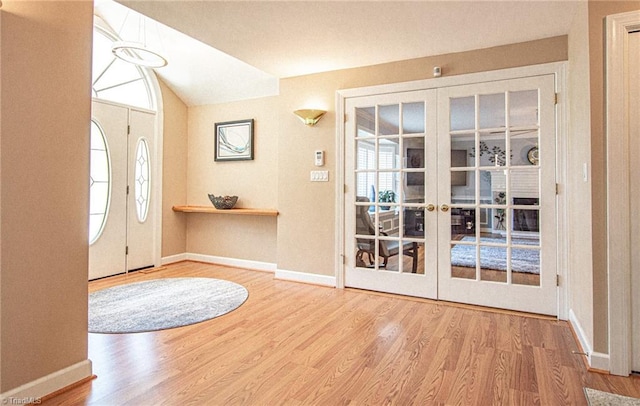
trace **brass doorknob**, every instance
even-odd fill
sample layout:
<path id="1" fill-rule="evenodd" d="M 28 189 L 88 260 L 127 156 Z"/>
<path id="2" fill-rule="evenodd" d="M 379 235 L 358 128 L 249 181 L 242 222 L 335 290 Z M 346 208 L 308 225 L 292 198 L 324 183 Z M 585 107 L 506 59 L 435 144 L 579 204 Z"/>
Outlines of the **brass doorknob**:
<path id="1" fill-rule="evenodd" d="M 435 210 L 435 205 L 431 204 L 428 204 L 426 207 L 427 211 L 431 212 Z"/>
<path id="2" fill-rule="evenodd" d="M 441 211 L 443 212 L 447 212 L 449 210 L 449 206 L 445 204 L 441 205 Z"/>

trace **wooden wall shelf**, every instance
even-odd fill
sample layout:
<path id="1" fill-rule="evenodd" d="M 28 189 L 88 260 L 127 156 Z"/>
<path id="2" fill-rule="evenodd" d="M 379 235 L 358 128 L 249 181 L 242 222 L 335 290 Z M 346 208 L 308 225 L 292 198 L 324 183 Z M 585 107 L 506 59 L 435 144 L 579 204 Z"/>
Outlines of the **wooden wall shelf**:
<path id="1" fill-rule="evenodd" d="M 227 214 L 228 215 L 242 215 L 265 216 L 278 216 L 278 210 L 266 209 L 242 208 L 227 209 L 223 210 L 210 206 L 177 205 L 172 207 L 172 210 L 176 212 L 193 213 Z"/>

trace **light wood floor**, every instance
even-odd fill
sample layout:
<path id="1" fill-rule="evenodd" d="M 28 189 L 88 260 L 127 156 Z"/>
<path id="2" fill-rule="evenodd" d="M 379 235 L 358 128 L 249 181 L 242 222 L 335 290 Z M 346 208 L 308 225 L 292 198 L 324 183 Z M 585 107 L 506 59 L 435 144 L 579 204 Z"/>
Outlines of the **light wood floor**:
<path id="1" fill-rule="evenodd" d="M 454 306 L 445 303 L 348 289 L 336 289 L 276 280 L 268 273 L 183 261 L 156 272 L 132 274 L 90 282 L 90 291 L 141 280 L 183 276 L 213 277 L 234 281 L 248 288 L 249 298 L 240 308 L 224 316 L 190 326 L 150 333 L 124 334 L 89 334 L 89 357 L 93 362 L 96 379 L 44 401 L 44 405 L 342 405 L 391 404 L 406 405 L 587 405 L 582 391 L 584 386 L 640 398 L 640 379 L 615 377 L 586 371 L 581 355 L 571 354 L 577 347 L 567 323 L 546 318 Z"/>

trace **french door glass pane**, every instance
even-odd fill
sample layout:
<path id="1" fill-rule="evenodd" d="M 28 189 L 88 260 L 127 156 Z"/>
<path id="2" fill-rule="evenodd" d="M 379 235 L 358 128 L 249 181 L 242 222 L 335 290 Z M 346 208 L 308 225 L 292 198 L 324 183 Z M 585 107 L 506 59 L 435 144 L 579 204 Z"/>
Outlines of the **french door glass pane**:
<path id="1" fill-rule="evenodd" d="M 375 133 L 375 107 L 366 107 L 364 108 L 356 108 L 356 138 L 362 137 L 371 136 Z"/>
<path id="2" fill-rule="evenodd" d="M 539 164 L 538 141 L 538 130 L 515 130 L 511 132 L 511 137 L 510 142 L 512 151 L 520 151 L 516 154 L 512 154 L 512 165 L 517 166 L 527 166 L 532 165 L 536 166 Z"/>
<path id="3" fill-rule="evenodd" d="M 403 122 L 402 126 L 403 130 L 403 134 L 417 134 L 425 132 L 425 102 L 416 102 L 414 103 L 407 103 L 402 105 L 402 112 Z"/>
<path id="4" fill-rule="evenodd" d="M 500 128 L 505 128 L 505 93 L 496 93 L 498 94 L 480 95 L 479 98 L 479 129 Z"/>
<path id="5" fill-rule="evenodd" d="M 451 131 L 472 130 L 475 128 L 475 99 L 472 95 L 468 97 L 450 99 L 450 127 Z"/>
<path id="6" fill-rule="evenodd" d="M 378 125 L 380 135 L 396 135 L 400 133 L 399 128 L 400 107 L 397 103 L 393 105 L 383 106 L 379 106 Z"/>
<path id="7" fill-rule="evenodd" d="M 522 236 L 532 239 L 539 240 L 540 230 L 539 218 L 540 190 L 540 176 L 536 167 L 531 169 L 515 169 L 511 170 L 510 183 L 510 197 L 513 208 L 511 215 L 512 223 L 511 221 L 510 228 L 514 236 Z"/>
<path id="8" fill-rule="evenodd" d="M 492 244 L 499 243 L 499 241 L 493 241 L 490 239 L 486 238 L 481 240 L 480 250 L 480 266 L 482 270 L 481 275 L 481 280 L 506 283 L 507 281 L 507 250 L 506 246 L 498 246 L 481 244 L 485 241 Z"/>
<path id="9" fill-rule="evenodd" d="M 511 158 L 511 152 L 507 153 L 505 132 L 501 131 L 483 131 L 479 133 L 480 137 L 479 148 L 479 166 L 504 166 L 508 163 L 507 159 Z"/>
<path id="10" fill-rule="evenodd" d="M 536 286 L 540 285 L 540 249 L 516 248 L 512 248 L 511 259 L 512 279 L 514 284 L 531 285 Z M 526 243 L 526 241 L 514 241 L 514 243 Z"/>
<path id="11" fill-rule="evenodd" d="M 509 121 L 511 127 L 519 127 L 538 126 L 538 90 L 527 90 L 525 91 L 521 91 L 509 92 Z"/>
<path id="12" fill-rule="evenodd" d="M 404 233 L 403 236 L 410 238 L 424 238 L 425 234 L 425 212 L 423 208 L 417 207 L 406 207 L 403 212 L 403 219 L 404 225 L 403 229 Z"/>
<path id="13" fill-rule="evenodd" d="M 476 236 L 476 229 L 478 222 L 476 215 L 477 211 L 473 208 L 465 207 L 451 207 L 451 240 L 461 240 L 468 242 L 475 242 Z"/>
<path id="14" fill-rule="evenodd" d="M 373 140 L 357 140 L 356 143 L 357 156 L 356 159 L 356 170 L 376 169 L 376 162 L 375 145 Z"/>
<path id="15" fill-rule="evenodd" d="M 458 203 L 475 203 L 475 171 L 471 170 L 451 170 L 451 201 L 453 204 Z"/>
<path id="16" fill-rule="evenodd" d="M 452 241 L 450 254 L 451 260 L 451 276 L 455 278 L 472 279 L 476 279 L 477 253 L 476 255 L 477 246 L 474 244 L 467 244 L 457 241 Z"/>

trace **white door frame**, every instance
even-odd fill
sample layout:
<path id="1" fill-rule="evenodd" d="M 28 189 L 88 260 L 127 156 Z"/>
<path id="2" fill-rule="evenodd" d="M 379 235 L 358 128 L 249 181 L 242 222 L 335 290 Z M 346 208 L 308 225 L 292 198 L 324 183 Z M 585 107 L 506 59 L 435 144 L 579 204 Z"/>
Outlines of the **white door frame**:
<path id="1" fill-rule="evenodd" d="M 606 94 L 607 189 L 607 260 L 608 282 L 608 313 L 609 369 L 612 374 L 628 376 L 631 370 L 631 250 L 629 236 L 630 231 L 629 178 L 629 151 L 630 131 L 628 127 L 628 98 L 625 73 L 627 64 L 626 56 L 628 38 L 629 32 L 640 30 L 640 11 L 606 16 L 606 80 L 605 84 Z"/>
<path id="2" fill-rule="evenodd" d="M 158 267 L 162 265 L 162 224 L 164 203 L 163 202 L 163 165 L 164 113 L 162 93 L 159 82 L 155 73 L 152 69 L 148 68 L 142 70 L 147 78 L 147 82 L 150 86 L 154 97 L 156 118 L 156 126 L 154 135 L 155 149 L 155 154 L 151 158 L 155 163 L 152 167 L 152 171 L 151 175 L 155 179 L 153 188 L 151 198 L 155 199 L 156 205 L 149 214 L 149 219 L 153 219 L 155 226 L 153 248 L 154 267 Z"/>
<path id="3" fill-rule="evenodd" d="M 559 193 L 557 197 L 558 231 L 557 236 L 558 246 L 557 267 L 561 283 L 558 292 L 558 319 L 567 320 L 569 314 L 567 294 L 569 282 L 568 278 L 567 245 L 567 206 L 565 188 L 567 173 L 567 122 L 565 118 L 567 113 L 566 70 L 566 62 L 555 62 L 531 66 L 437 78 L 351 89 L 340 90 L 336 92 L 336 172 L 338 181 L 336 183 L 336 207 L 341 209 L 336 210 L 335 267 L 336 287 L 344 289 L 345 261 L 345 221 L 343 209 L 345 201 L 345 129 L 346 99 L 354 97 L 369 96 L 391 93 L 433 89 L 458 85 L 471 84 L 549 74 L 554 74 L 556 79 L 556 91 L 558 95 L 558 103 L 556 111 L 557 122 L 556 169 L 556 182 L 560 184 Z"/>

